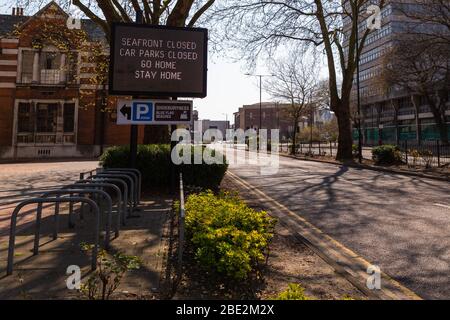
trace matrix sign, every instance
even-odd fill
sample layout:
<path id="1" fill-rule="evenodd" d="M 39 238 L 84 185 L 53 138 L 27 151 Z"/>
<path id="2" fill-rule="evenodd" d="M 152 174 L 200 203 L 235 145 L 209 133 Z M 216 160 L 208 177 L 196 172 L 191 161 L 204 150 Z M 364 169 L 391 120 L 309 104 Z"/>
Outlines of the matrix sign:
<path id="1" fill-rule="evenodd" d="M 183 97 L 206 97 L 207 55 L 207 30 L 198 28 L 181 28 L 135 24 L 115 23 L 112 27 L 112 34 L 109 88 L 111 95 L 133 95 Z"/>
<path id="2" fill-rule="evenodd" d="M 192 101 L 170 100 L 119 100 L 117 106 L 117 124 L 121 125 L 138 124 L 151 124 L 155 125 L 162 124 L 191 124 L 192 118 Z"/>

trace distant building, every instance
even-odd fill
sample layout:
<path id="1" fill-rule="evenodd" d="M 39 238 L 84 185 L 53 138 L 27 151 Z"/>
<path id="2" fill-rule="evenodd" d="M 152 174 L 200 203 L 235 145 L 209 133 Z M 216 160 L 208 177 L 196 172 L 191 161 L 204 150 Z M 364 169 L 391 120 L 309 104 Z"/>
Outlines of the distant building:
<path id="1" fill-rule="evenodd" d="M 231 128 L 230 127 L 230 123 L 229 121 L 221 120 L 216 120 L 202 119 L 204 120 L 199 120 L 195 122 L 195 130 L 201 131 L 203 135 L 207 129 L 215 129 L 219 130 L 222 134 L 224 140 L 226 137 L 226 130 Z"/>
<path id="2" fill-rule="evenodd" d="M 285 110 L 290 106 L 287 104 L 283 104 L 271 102 L 263 102 L 261 105 L 261 129 L 280 129 L 280 141 L 286 141 L 290 139 L 294 130 L 298 132 L 310 123 L 310 115 L 306 114 L 300 118 L 298 123 L 294 126 L 293 121 Z M 245 105 L 239 108 L 238 112 L 234 112 L 234 125 L 235 129 L 239 128 L 245 130 L 252 128 L 256 130 L 258 129 L 260 121 L 260 107 L 259 103 L 249 105 Z M 330 121 L 335 115 L 328 110 L 315 110 L 313 113 L 313 121 L 314 125 L 328 121 Z"/>

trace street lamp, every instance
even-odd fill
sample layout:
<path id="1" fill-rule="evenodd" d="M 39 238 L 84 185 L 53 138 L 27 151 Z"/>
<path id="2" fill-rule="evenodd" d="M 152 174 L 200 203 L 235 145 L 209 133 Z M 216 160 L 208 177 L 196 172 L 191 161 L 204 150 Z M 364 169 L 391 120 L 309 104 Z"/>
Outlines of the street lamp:
<path id="1" fill-rule="evenodd" d="M 254 76 L 259 77 L 260 98 L 259 107 L 259 124 L 257 134 L 257 149 L 259 152 L 259 139 L 260 129 L 262 125 L 262 77 L 268 76 L 274 76 L 271 74 L 267 75 L 261 74 L 253 74 L 247 73 L 244 75 L 250 76 Z"/>
<path id="2" fill-rule="evenodd" d="M 360 49 L 359 40 L 359 13 L 358 11 L 356 18 L 356 37 L 355 42 L 356 40 L 356 64 L 357 72 L 356 70 L 357 84 L 357 101 L 358 123 L 358 160 L 360 164 L 362 161 L 362 143 L 361 120 L 361 110 L 360 87 L 360 67 L 359 69 L 360 56 L 359 47 Z"/>

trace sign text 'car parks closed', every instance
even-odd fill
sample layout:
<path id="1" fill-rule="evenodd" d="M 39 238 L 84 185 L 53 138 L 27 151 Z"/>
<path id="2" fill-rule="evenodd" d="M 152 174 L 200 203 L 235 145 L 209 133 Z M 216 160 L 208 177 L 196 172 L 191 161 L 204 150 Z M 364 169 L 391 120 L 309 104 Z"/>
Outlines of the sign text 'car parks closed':
<path id="1" fill-rule="evenodd" d="M 134 124 L 151 124 L 155 125 L 162 124 L 191 124 L 192 118 L 192 101 L 186 101 L 176 100 L 172 101 L 168 100 L 119 100 L 117 106 L 117 124 L 121 125 Z"/>
<path id="2" fill-rule="evenodd" d="M 110 73 L 110 82 L 109 86 L 111 94 L 126 95 L 166 96 L 206 97 L 207 30 L 198 28 L 181 28 L 119 23 L 114 23 L 112 30 L 111 56 Z"/>

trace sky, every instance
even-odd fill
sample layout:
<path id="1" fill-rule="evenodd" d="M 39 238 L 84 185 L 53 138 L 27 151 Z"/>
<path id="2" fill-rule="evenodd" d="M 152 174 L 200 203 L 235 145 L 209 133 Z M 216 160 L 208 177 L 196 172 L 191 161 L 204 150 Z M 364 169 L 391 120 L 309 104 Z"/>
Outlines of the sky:
<path id="1" fill-rule="evenodd" d="M 238 111 L 238 108 L 245 104 L 250 104 L 259 102 L 259 81 L 257 77 L 245 75 L 245 67 L 244 63 L 234 63 L 228 59 L 221 57 L 214 57 L 208 61 L 208 70 L 207 97 L 202 99 L 194 99 L 194 106 L 199 112 L 199 119 L 226 120 L 226 114 L 232 124 L 234 121 L 233 113 Z M 263 91 L 263 101 L 270 101 L 270 96 Z"/>

